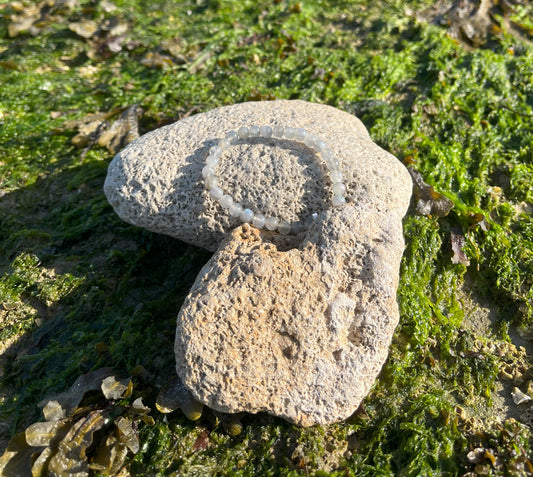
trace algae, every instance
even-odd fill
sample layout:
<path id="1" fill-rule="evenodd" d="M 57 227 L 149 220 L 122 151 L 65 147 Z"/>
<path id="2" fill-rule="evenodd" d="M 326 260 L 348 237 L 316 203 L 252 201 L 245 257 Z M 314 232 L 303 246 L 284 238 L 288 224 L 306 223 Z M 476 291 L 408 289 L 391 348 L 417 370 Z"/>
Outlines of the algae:
<path id="1" fill-rule="evenodd" d="M 142 374 L 144 402 L 155 409 L 155 396 L 173 371 L 172 347 L 175 315 L 208 253 L 174 240 L 131 227 L 118 219 L 104 198 L 102 187 L 111 154 L 89 136 L 84 145 L 72 141 L 78 131 L 68 125 L 138 104 L 145 111 L 138 124 L 141 134 L 190 114 L 241 101 L 296 98 L 330 104 L 360 116 L 374 140 L 415 169 L 433 189 L 455 205 L 446 217 L 416 215 L 414 206 L 404 221 L 406 244 L 398 296 L 402 316 L 386 366 L 360 410 L 346 422 L 322 428 L 301 429 L 269 416 L 242 416 L 241 427 L 209 409 L 194 423 L 176 411 L 166 417 L 154 411 L 155 426 L 140 429 L 138 453 L 124 462 L 131 475 L 450 475 L 462 474 L 521 475 L 531 471 L 532 432 L 528 414 L 513 407 L 510 391 L 517 385 L 525 393 L 530 385 L 533 319 L 533 90 L 533 48 L 527 38 L 496 29 L 485 48 L 466 48 L 449 36 L 446 25 L 433 24 L 421 15 L 433 2 L 335 0 L 275 1 L 185 0 L 181 2 L 133 0 L 6 2 L 0 17 L 0 333 L 2 341 L 0 395 L 1 436 L 15 435 L 40 417 L 37 402 L 68 389 L 78 376 L 107 365 L 122 375 Z M 508 13 L 509 20 L 531 30 L 532 6 L 524 3 Z M 39 9 L 40 19 L 10 37 L 10 26 L 33 7 Z M 465 237 L 462 249 L 471 264 L 452 263 L 451 231 Z M 468 307 L 490 309 L 490 324 L 477 327 Z M 79 30 L 79 25 L 89 20 L 95 31 Z"/>

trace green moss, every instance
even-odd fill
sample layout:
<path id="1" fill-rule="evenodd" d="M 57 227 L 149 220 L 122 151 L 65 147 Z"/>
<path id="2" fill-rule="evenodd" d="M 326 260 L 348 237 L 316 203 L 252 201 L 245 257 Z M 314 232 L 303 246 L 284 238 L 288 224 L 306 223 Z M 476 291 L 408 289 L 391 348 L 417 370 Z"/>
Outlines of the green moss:
<path id="1" fill-rule="evenodd" d="M 499 429 L 489 418 L 472 425 L 457 409 L 489 416 L 500 386 L 518 385 L 525 391 L 531 377 L 525 359 L 492 350 L 533 327 L 533 263 L 532 188 L 533 100 L 531 94 L 533 51 L 531 45 L 503 33 L 491 49 L 467 50 L 447 36 L 445 29 L 417 19 L 402 2 L 324 1 L 235 2 L 229 0 L 168 2 L 116 1 L 117 10 L 105 12 L 100 3 L 82 0 L 74 10 L 63 9 L 43 21 L 38 34 L 7 35 L 11 5 L 0 20 L 0 188 L 0 337 L 4 342 L 1 390 L 16 390 L 4 399 L 1 415 L 11 423 L 13 432 L 38 416 L 37 403 L 47 395 L 67 389 L 79 374 L 107 365 L 126 375 L 141 363 L 148 372 L 146 387 L 155 391 L 173 371 L 172 351 L 175 315 L 208 254 L 180 242 L 131 227 L 116 217 L 101 191 L 111 154 L 96 145 L 85 151 L 71 145 L 76 131 L 63 128 L 64 122 L 139 103 L 145 112 L 140 122 L 141 134 L 190 113 L 252 99 L 296 98 L 330 104 L 360 116 L 378 144 L 414 165 L 428 182 L 456 204 L 448 217 L 422 217 L 410 212 L 403 222 L 406 241 L 398 295 L 401 319 L 386 366 L 359 414 L 328 428 L 300 429 L 267 416 L 245 416 L 243 433 L 233 437 L 224 426 L 224 417 L 208 411 L 194 424 L 176 413 L 141 431 L 141 451 L 128 463 L 132 475 L 454 475 L 474 469 L 465 461 L 468 451 L 479 446 L 491 448 L 505 460 L 501 469 L 484 460 L 493 475 L 512 475 L 514 465 L 525 465 L 532 438 L 530 428 L 508 421 Z M 86 19 L 127 25 L 120 51 L 110 51 L 105 30 L 87 41 L 68 29 L 68 24 Z M 466 326 L 465 293 L 489 307 L 494 325 L 479 330 Z M 462 231 L 470 266 L 451 263 L 450 230 Z M 530 26 L 531 6 L 519 5 L 511 17 Z M 520 368 L 523 376 L 511 384 L 502 378 L 501 369 Z M 171 58 L 152 68 L 145 60 L 152 53 Z M 432 1 L 408 2 L 411 11 L 423 11 Z M 207 449 L 197 446 L 203 432 L 207 433 Z"/>
<path id="2" fill-rule="evenodd" d="M 43 269 L 38 257 L 32 254 L 21 254 L 14 259 L 10 269 L 0 282 L 0 298 L 3 308 L 6 312 L 0 332 L 0 339 L 4 340 L 32 329 L 40 310 L 51 306 L 63 299 L 81 284 L 81 280 L 68 273 L 60 276 L 51 271 Z"/>

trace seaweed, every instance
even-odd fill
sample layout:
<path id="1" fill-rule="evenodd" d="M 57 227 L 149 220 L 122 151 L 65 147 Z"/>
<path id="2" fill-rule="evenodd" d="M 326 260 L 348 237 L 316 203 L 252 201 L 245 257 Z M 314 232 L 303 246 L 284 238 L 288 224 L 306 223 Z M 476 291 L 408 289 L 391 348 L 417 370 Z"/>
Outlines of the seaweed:
<path id="1" fill-rule="evenodd" d="M 481 48 L 465 46 L 449 35 L 448 26 L 421 14 L 434 5 L 427 0 L 366 2 L 357 0 L 264 1 L 194 0 L 163 2 L 91 0 L 33 2 L 7 2 L 0 18 L 0 245 L 0 376 L 2 447 L 14 436 L 10 447 L 26 463 L 35 452 L 21 433 L 39 421 L 39 401 L 66 391 L 77 377 L 107 366 L 117 375 L 134 376 L 135 392 L 153 410 L 154 426 L 139 426 L 139 444 L 119 440 L 116 433 L 132 436 L 124 407 L 100 395 L 85 417 L 95 426 L 93 436 L 133 475 L 453 475 L 463 473 L 505 475 L 531 473 L 531 420 L 511 398 L 516 387 L 530 394 L 533 315 L 533 221 L 532 162 L 533 126 L 531 4 L 492 1 L 497 30 L 491 30 Z M 454 204 L 447 214 L 416 215 L 416 201 L 403 222 L 406 244 L 398 293 L 401 317 L 386 365 L 360 410 L 344 423 L 304 430 L 266 415 L 226 416 L 207 409 L 192 422 L 178 409 L 164 415 L 156 409 L 156 396 L 174 372 L 173 341 L 176 313 L 209 253 L 170 238 L 143 231 L 122 222 L 107 203 L 102 191 L 107 164 L 131 131 L 97 142 L 110 122 L 134 105 L 144 113 L 135 115 L 139 135 L 194 113 L 231 103 L 279 98 L 300 99 L 328 104 L 359 115 L 375 141 L 410 166 L 431 190 Z M 100 128 L 74 140 L 81 126 L 100 113 Z M 113 436 L 98 428 L 106 412 L 113 418 Z M 109 460 L 88 473 L 118 471 Z"/>

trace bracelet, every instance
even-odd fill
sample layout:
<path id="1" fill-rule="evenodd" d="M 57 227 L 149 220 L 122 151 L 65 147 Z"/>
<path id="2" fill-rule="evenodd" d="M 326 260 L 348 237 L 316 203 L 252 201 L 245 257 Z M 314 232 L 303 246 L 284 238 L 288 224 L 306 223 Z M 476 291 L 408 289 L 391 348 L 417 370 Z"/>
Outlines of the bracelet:
<path id="1" fill-rule="evenodd" d="M 258 137 L 269 138 L 273 137 L 280 138 L 284 137 L 304 144 L 319 154 L 329 171 L 333 191 L 332 206 L 341 206 L 347 203 L 344 194 L 346 190 L 339 162 L 334 156 L 332 151 L 325 142 L 308 131 L 302 128 L 285 127 L 277 125 L 272 127 L 268 126 L 254 126 L 247 127 L 243 126 L 236 131 L 229 131 L 223 139 L 219 140 L 217 146 L 210 147 L 205 166 L 202 170 L 202 175 L 210 196 L 219 202 L 224 209 L 228 209 L 230 215 L 239 219 L 245 223 L 250 223 L 258 229 L 266 228 L 271 231 L 277 230 L 282 234 L 289 234 L 292 226 L 287 222 L 274 217 L 266 217 L 261 214 L 257 214 L 249 208 L 245 208 L 239 203 L 235 201 L 219 187 L 215 169 L 223 152 L 232 145 L 236 144 L 239 139 L 244 140 L 248 138 Z"/>

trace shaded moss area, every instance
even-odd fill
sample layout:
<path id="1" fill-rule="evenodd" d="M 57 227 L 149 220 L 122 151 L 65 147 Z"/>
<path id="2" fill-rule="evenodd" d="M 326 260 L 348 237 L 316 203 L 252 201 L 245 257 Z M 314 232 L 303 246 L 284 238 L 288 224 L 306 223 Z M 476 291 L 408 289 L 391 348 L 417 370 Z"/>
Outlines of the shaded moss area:
<path id="1" fill-rule="evenodd" d="M 532 379 L 528 352 L 533 329 L 533 46 L 501 30 L 491 39 L 490 48 L 469 49 L 449 37 L 445 28 L 418 17 L 433 2 L 293 1 L 90 1 L 8 3 L 0 19 L 0 333 L 1 340 L 0 435 L 13 435 L 41 417 L 37 402 L 69 388 L 79 375 L 106 366 L 133 378 L 156 423 L 139 429 L 140 450 L 125 461 L 131 475 L 454 475 L 469 472 L 508 475 L 532 472 L 529 409 L 513 403 L 510 393 L 514 385 L 527 393 Z M 406 241 L 398 298 L 402 315 L 385 368 L 360 410 L 345 423 L 304 430 L 267 416 L 243 416 L 243 431 L 235 437 L 227 417 L 207 410 L 199 421 L 189 422 L 178 410 L 165 418 L 154 409 L 155 394 L 173 372 L 173 339 L 176 314 L 195 277 L 210 255 L 203 250 L 127 225 L 115 215 L 101 191 L 111 153 L 91 140 L 78 149 L 71 140 L 80 131 L 64 123 L 138 104 L 144 111 L 139 123 L 141 134 L 187 115 L 240 101 L 296 98 L 329 104 L 360 116 L 375 141 L 421 173 L 427 183 L 453 201 L 455 207 L 445 218 L 416 215 L 413 208 L 403 222 Z M 469 266 L 452 263 L 451 231 L 462 236 Z M 532 7 L 517 4 L 509 18 L 531 30 Z M 13 35 L 13 25 L 37 5 L 39 18 Z"/>

